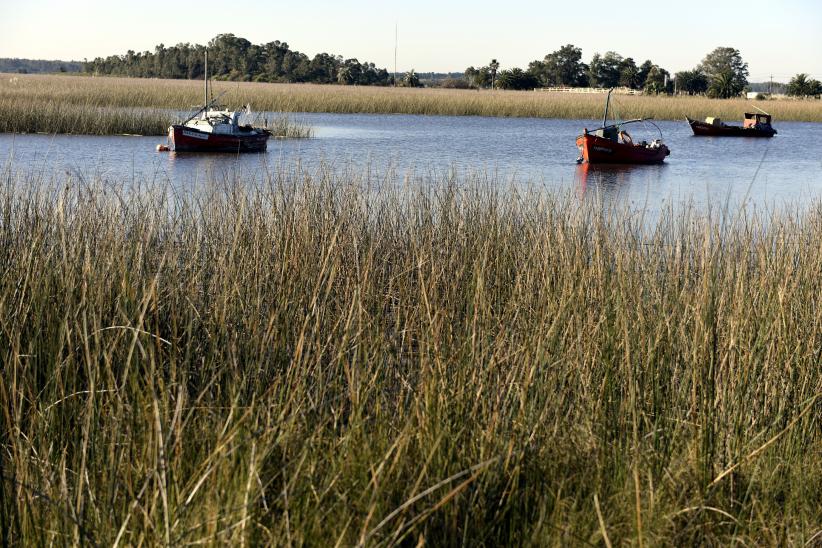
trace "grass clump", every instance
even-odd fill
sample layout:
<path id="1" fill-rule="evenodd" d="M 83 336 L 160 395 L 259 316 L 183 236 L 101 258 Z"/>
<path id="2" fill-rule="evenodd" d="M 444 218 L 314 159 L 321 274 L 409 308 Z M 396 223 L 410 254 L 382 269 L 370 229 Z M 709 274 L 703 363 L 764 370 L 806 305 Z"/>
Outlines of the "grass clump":
<path id="1" fill-rule="evenodd" d="M 312 138 L 314 135 L 314 130 L 310 125 L 295 119 L 285 114 L 282 114 L 275 117 L 270 121 L 266 119 L 265 127 L 272 132 L 273 137 L 278 138 Z"/>
<path id="2" fill-rule="evenodd" d="M 0 513 L 4 540 L 23 539 L 28 543 L 353 545 L 431 544 L 644 545 L 805 545 L 822 524 L 822 391 L 821 212 L 730 222 L 670 214 L 648 230 L 627 213 L 604 211 L 563 196 L 506 189 L 481 175 L 445 176 L 398 186 L 347 170 L 306 172 L 296 168 L 273 172 L 261 180 L 218 180 L 183 195 L 163 186 L 120 187 L 59 178 L 52 183 L 6 174 L 0 191 Z"/>

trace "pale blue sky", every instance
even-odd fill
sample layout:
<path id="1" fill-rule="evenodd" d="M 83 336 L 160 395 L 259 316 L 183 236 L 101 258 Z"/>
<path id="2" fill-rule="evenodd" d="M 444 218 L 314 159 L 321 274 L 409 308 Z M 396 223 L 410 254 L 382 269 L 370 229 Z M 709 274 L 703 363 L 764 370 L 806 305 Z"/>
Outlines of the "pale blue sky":
<path id="1" fill-rule="evenodd" d="M 640 62 L 648 58 L 673 72 L 694 67 L 712 48 L 725 45 L 738 48 L 749 65 L 752 81 L 764 81 L 772 73 L 775 80 L 785 81 L 798 72 L 807 72 L 822 79 L 822 4 L 821 0 L 679 1 L 603 1 L 599 0 L 550 2 L 467 0 L 450 1 L 416 0 L 412 2 L 363 0 L 340 2 L 321 0 L 202 2 L 164 1 L 119 2 L 115 0 L 0 0 L 0 57 L 17 57 L 74 60 L 153 49 L 156 44 L 205 43 L 218 33 L 230 32 L 256 43 L 280 40 L 311 56 L 322 51 L 375 62 L 379 67 L 394 68 L 394 23 L 399 24 L 398 70 L 439 71 L 463 71 L 468 65 L 485 65 L 494 56 L 504 67 L 527 67 L 527 63 L 569 42 L 581 47 L 586 63 L 594 53 L 612 50 Z"/>

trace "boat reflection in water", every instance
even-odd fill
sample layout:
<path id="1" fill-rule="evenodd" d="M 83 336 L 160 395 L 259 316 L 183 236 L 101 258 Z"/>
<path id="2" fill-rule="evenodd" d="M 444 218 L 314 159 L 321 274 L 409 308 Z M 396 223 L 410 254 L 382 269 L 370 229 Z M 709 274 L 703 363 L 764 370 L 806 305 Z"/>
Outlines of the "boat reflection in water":
<path id="1" fill-rule="evenodd" d="M 575 179 L 578 195 L 581 199 L 589 192 L 599 193 L 606 196 L 615 197 L 628 191 L 629 184 L 636 184 L 638 179 L 645 180 L 650 184 L 659 183 L 662 177 L 662 172 L 665 168 L 665 164 L 647 165 L 615 164 L 591 164 L 586 162 L 576 165 Z"/>

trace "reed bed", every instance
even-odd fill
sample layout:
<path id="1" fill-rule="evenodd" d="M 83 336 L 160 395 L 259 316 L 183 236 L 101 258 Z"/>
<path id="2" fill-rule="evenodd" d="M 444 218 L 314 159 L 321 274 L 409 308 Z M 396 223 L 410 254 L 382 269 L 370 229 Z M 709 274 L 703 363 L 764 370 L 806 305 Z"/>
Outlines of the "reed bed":
<path id="1" fill-rule="evenodd" d="M 214 94 L 228 91 L 225 100 L 233 104 L 251 104 L 257 111 L 454 115 L 588 119 L 600 119 L 605 98 L 598 94 L 578 94 L 523 91 L 480 91 L 468 90 L 388 88 L 301 84 L 213 82 Z M 107 107 L 136 107 L 184 110 L 202 101 L 202 83 L 195 81 L 76 76 L 0 75 L 0 99 L 35 98 L 63 106 L 88 105 Z M 616 96 L 617 107 L 624 118 L 647 117 L 652 116 L 658 119 L 683 120 L 686 115 L 698 119 L 708 116 L 718 116 L 728 120 L 741 120 L 743 113 L 752 109 L 752 102 L 743 99 L 723 100 L 700 97 L 634 96 Z M 822 100 L 779 100 L 754 102 L 771 113 L 776 121 L 799 121 L 822 122 Z"/>
<path id="2" fill-rule="evenodd" d="M 107 135 L 127 134 L 140 135 L 165 135 L 170 124 L 173 120 L 165 110 L 141 107 L 103 107 L 91 105 L 65 105 L 58 102 L 38 99 L 20 98 L 7 98 L 0 98 L 0 108 L 5 114 L 0 120 L 0 133 L 29 133 Z"/>
<path id="3" fill-rule="evenodd" d="M 822 210 L 766 218 L 667 214 L 651 229 L 628 213 L 580 204 L 571 197 L 502 187 L 489 176 L 444 174 L 396 185 L 371 173 L 324 167 L 310 173 L 295 167 L 275 169 L 260 179 L 217 178 L 186 194 L 159 184 L 120 186 L 57 175 L 52 181 L 5 171 L 0 192 L 0 525 L 4 541 L 28 544 L 170 545 L 205 544 L 340 545 L 749 545 L 807 545 L 822 535 L 822 278 Z"/>
<path id="4" fill-rule="evenodd" d="M 104 135 L 166 135 L 170 124 L 181 121 L 179 114 L 166 103 L 155 105 L 132 105 L 96 100 L 91 96 L 84 102 L 59 96 L 62 91 L 62 83 L 70 83 L 73 79 L 67 78 L 51 83 L 54 95 L 47 91 L 31 92 L 24 85 L 21 93 L 16 84 L 11 84 L 14 93 L 6 93 L 0 89 L 0 111 L 4 113 L 0 118 L 0 133 L 30 133 Z M 313 129 L 293 116 L 277 115 L 266 124 L 276 138 L 309 138 L 313 136 Z"/>

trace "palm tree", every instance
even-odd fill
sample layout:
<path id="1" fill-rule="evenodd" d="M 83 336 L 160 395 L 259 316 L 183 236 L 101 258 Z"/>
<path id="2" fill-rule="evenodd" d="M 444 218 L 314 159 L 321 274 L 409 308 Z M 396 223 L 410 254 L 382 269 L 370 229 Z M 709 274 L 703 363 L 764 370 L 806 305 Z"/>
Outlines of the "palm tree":
<path id="1" fill-rule="evenodd" d="M 492 59 L 489 66 L 491 73 L 491 88 L 494 89 L 495 85 L 496 78 L 496 74 L 499 67 L 499 63 L 496 59 Z"/>
<path id="2" fill-rule="evenodd" d="M 804 73 L 799 73 L 791 79 L 788 85 L 788 95 L 799 96 L 806 95 L 806 91 L 808 83 L 808 75 Z"/>
<path id="3" fill-rule="evenodd" d="M 787 89 L 788 95 L 795 96 L 819 96 L 822 92 L 822 86 L 819 81 L 810 78 L 808 74 L 800 73 L 793 77 L 789 83 Z"/>
<path id="4" fill-rule="evenodd" d="M 713 97 L 724 98 L 729 98 L 737 94 L 735 86 L 734 77 L 731 72 L 722 72 L 714 77 L 708 90 L 709 95 Z"/>

